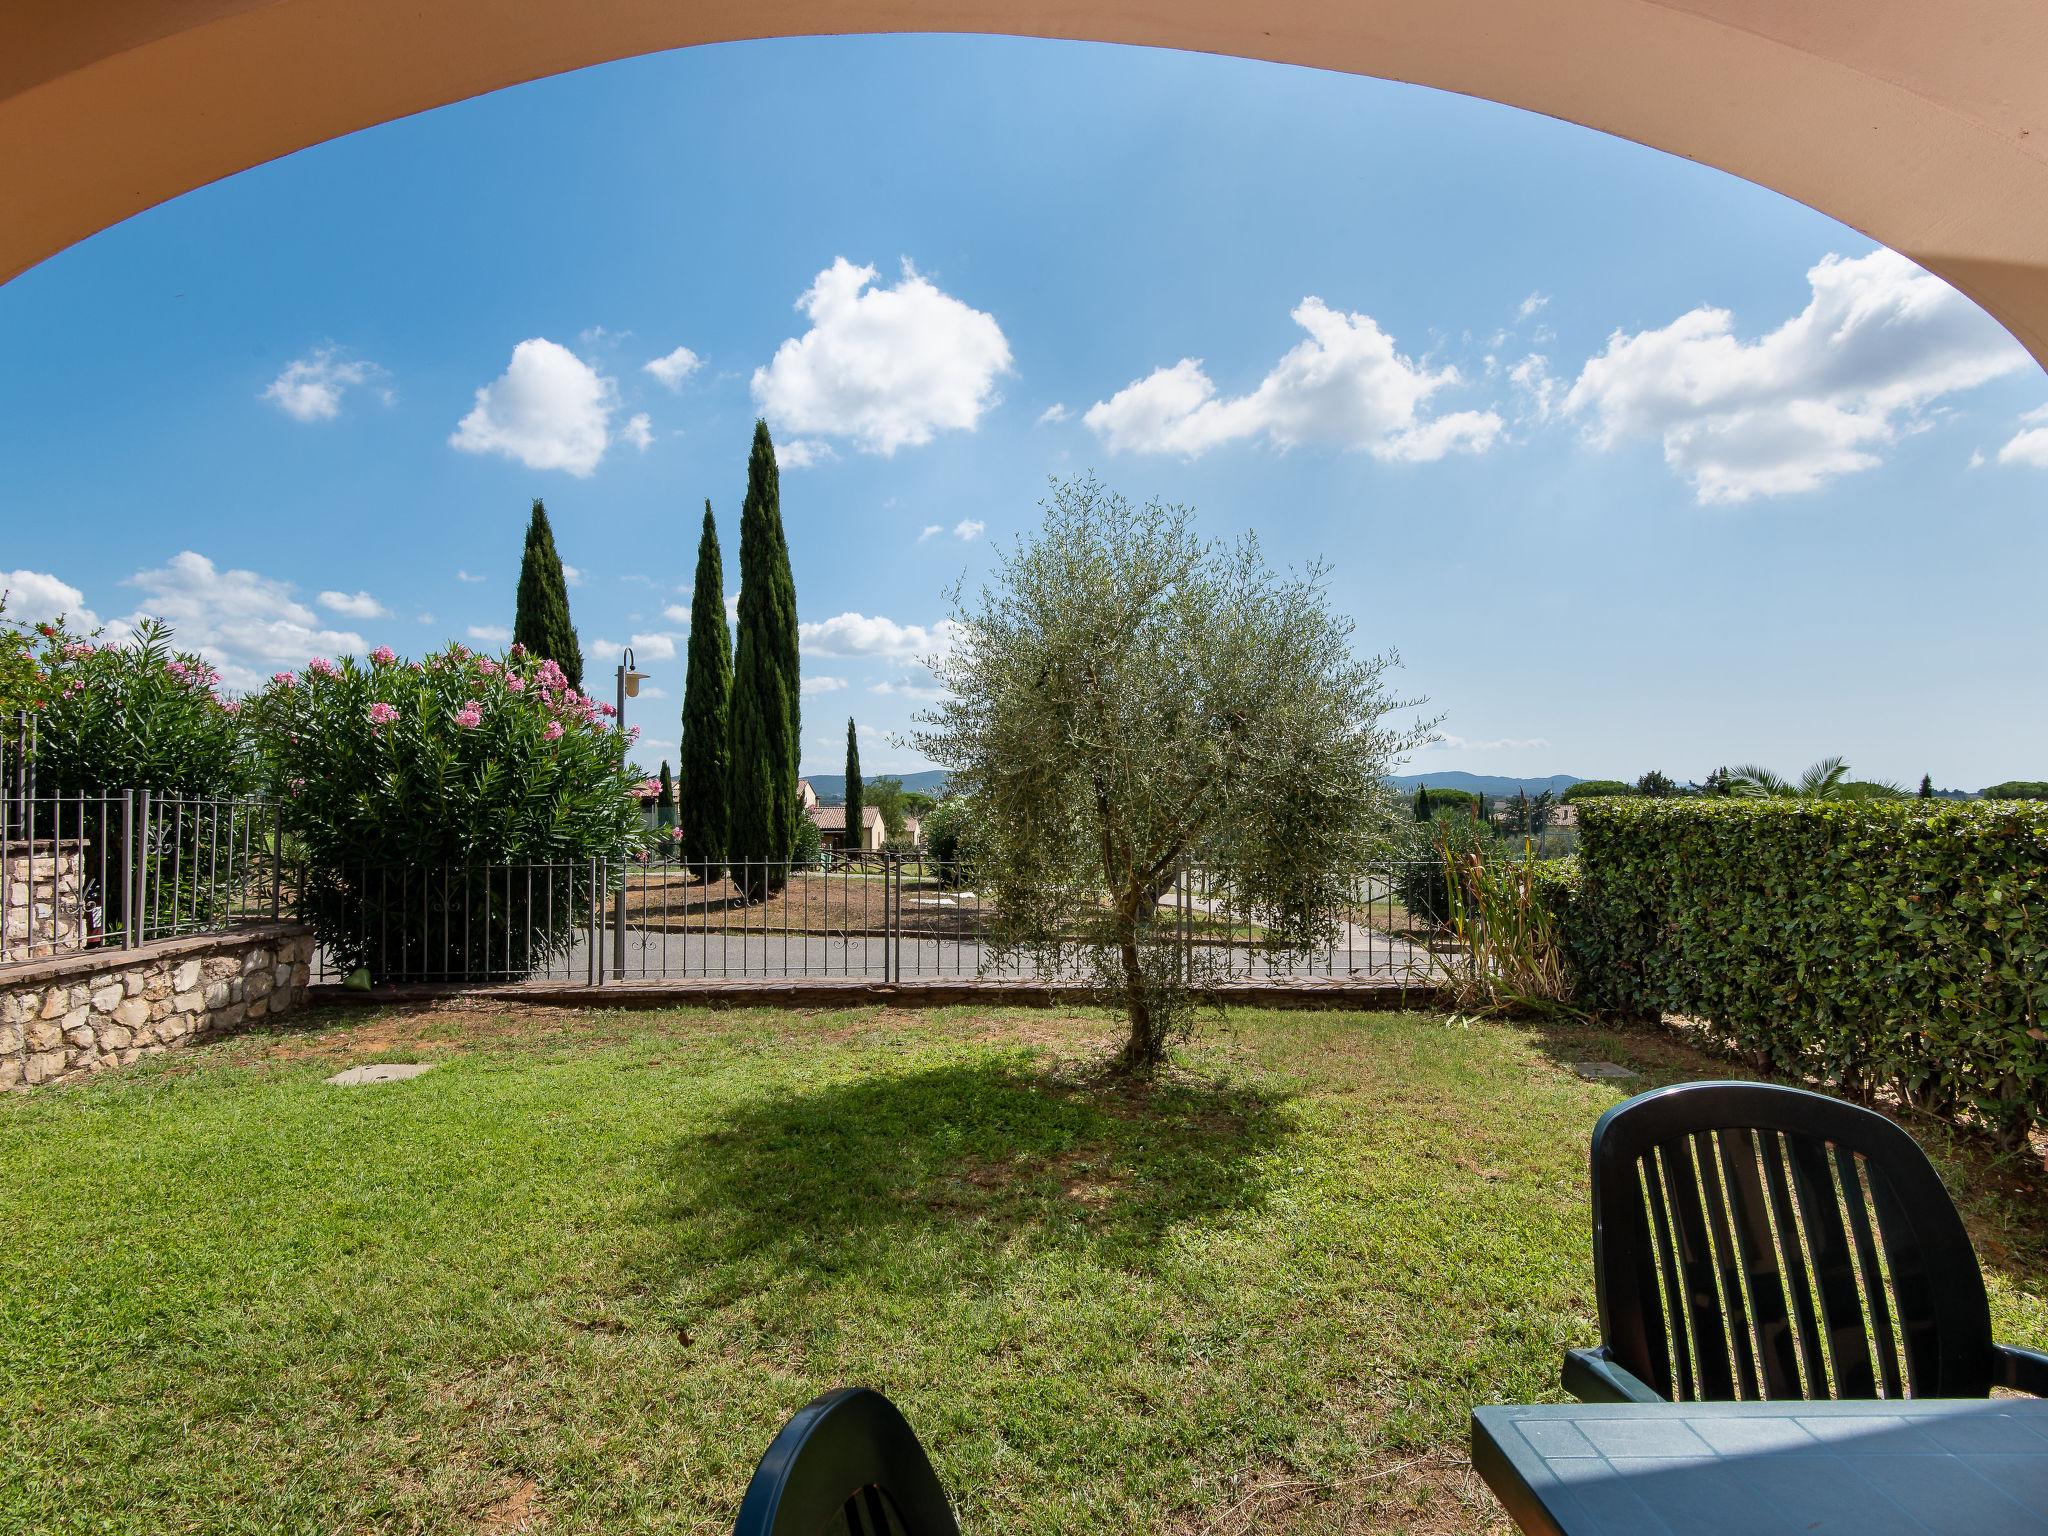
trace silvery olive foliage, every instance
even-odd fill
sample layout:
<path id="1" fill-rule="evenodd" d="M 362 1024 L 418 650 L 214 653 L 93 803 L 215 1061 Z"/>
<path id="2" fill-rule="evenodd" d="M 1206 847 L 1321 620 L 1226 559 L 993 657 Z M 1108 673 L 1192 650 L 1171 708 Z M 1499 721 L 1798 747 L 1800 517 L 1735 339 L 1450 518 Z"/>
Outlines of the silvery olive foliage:
<path id="1" fill-rule="evenodd" d="M 1394 823 L 1383 777 L 1431 732 L 1386 685 L 1395 654 L 1355 655 L 1352 623 L 1332 610 L 1323 567 L 1276 574 L 1251 534 L 1229 545 L 1198 537 L 1188 508 L 1130 501 L 1087 476 L 1052 483 L 1040 529 L 1000 557 L 990 582 L 971 598 L 956 589 L 947 649 L 928 662 L 946 692 L 914 739 L 976 808 L 971 880 L 993 909 L 992 949 L 999 958 L 1029 956 L 1047 971 L 1080 965 L 1130 1024 L 1119 1067 L 1148 1072 L 1192 1021 L 1206 947 L 1184 943 L 1170 903 L 1183 871 L 1203 865 L 1223 897 L 1202 917 L 1254 924 L 1276 957 L 1300 957 L 1335 938 L 1358 876 L 1386 846 Z"/>

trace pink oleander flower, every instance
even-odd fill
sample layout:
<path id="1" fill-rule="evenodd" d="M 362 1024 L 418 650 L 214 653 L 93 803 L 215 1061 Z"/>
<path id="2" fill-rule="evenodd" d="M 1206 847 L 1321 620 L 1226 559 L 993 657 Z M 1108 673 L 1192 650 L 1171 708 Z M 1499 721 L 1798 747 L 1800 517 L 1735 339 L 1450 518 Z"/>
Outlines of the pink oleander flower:
<path id="1" fill-rule="evenodd" d="M 190 682 L 193 678 L 193 671 L 185 662 L 175 659 L 164 662 L 165 672 L 180 682 Z"/>
<path id="2" fill-rule="evenodd" d="M 465 729 L 474 729 L 481 725 L 482 717 L 481 704 L 476 701 L 468 701 L 463 708 L 455 712 L 453 717 L 456 724 Z"/>
<path id="3" fill-rule="evenodd" d="M 549 721 L 543 731 L 543 738 L 548 741 L 555 741 L 560 739 L 564 733 L 564 729 L 560 721 Z"/>
<path id="4" fill-rule="evenodd" d="M 293 778 L 289 783 L 288 788 L 293 795 L 297 795 L 303 791 L 306 781 L 302 778 Z"/>
<path id="5" fill-rule="evenodd" d="M 238 715 L 242 708 L 241 700 L 231 699 L 222 700 L 217 698 L 216 700 L 224 712 L 230 715 Z"/>
<path id="6" fill-rule="evenodd" d="M 409 668 L 415 672 L 424 672 L 425 668 L 425 664 L 417 660 L 409 662 Z"/>
<path id="7" fill-rule="evenodd" d="M 84 691 L 85 685 L 82 680 L 73 680 L 64 689 L 63 696 L 68 698 L 80 692 Z"/>
<path id="8" fill-rule="evenodd" d="M 510 648 L 508 654 L 514 657 L 520 657 L 527 654 L 527 648 L 521 643 L 515 641 Z"/>
<path id="9" fill-rule="evenodd" d="M 86 641 L 69 642 L 63 649 L 62 653 L 65 657 L 75 659 L 95 653 L 97 648 L 93 643 Z"/>
<path id="10" fill-rule="evenodd" d="M 383 702 L 377 702 L 370 706 L 368 712 L 369 722 L 374 726 L 382 726 L 396 721 L 400 716 L 400 711 L 393 705 Z"/>
<path id="11" fill-rule="evenodd" d="M 543 660 L 536 674 L 537 681 L 544 689 L 556 691 L 569 689 L 566 675 L 555 660 L 549 658 Z"/>
<path id="12" fill-rule="evenodd" d="M 510 692 L 519 693 L 524 691 L 526 686 L 525 681 L 515 674 L 507 672 L 505 679 L 505 685 Z"/>
<path id="13" fill-rule="evenodd" d="M 272 682 L 288 689 L 296 685 L 297 679 L 295 673 L 289 670 L 273 673 Z"/>
<path id="14" fill-rule="evenodd" d="M 596 703 L 597 713 L 609 718 L 615 716 L 618 712 L 616 706 L 604 703 Z"/>
<path id="15" fill-rule="evenodd" d="M 307 663 L 307 670 L 311 673 L 323 676 L 336 676 L 340 671 L 331 660 L 317 656 Z"/>
<path id="16" fill-rule="evenodd" d="M 369 652 L 369 659 L 376 665 L 388 665 L 396 661 L 396 652 L 387 645 L 380 645 Z"/>
<path id="17" fill-rule="evenodd" d="M 627 742 L 631 743 L 637 741 L 641 733 L 641 729 L 638 725 L 627 728 Z"/>

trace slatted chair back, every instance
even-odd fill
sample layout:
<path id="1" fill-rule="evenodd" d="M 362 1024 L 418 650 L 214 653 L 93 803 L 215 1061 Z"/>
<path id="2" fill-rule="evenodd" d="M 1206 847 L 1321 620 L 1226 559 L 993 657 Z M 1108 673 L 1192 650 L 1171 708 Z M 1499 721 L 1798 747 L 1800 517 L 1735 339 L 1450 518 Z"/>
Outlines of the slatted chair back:
<path id="1" fill-rule="evenodd" d="M 1973 1397 L 1987 1394 L 1994 1370 L 1990 1318 L 1982 1277 L 1961 1218 L 1930 1163 L 1909 1135 L 1880 1114 L 1820 1094 L 1770 1085 L 1718 1082 L 1679 1085 L 1633 1097 L 1601 1117 L 1591 1141 L 1595 1272 L 1603 1337 L 1615 1360 L 1670 1400 Z"/>
<path id="2" fill-rule="evenodd" d="M 734 1528 L 735 1536 L 958 1536 L 958 1528 L 940 1483 L 913 1431 L 893 1404 L 880 1393 L 864 1388 L 840 1388 L 822 1395 L 800 1410 L 777 1436 L 758 1465 L 742 1503 Z"/>

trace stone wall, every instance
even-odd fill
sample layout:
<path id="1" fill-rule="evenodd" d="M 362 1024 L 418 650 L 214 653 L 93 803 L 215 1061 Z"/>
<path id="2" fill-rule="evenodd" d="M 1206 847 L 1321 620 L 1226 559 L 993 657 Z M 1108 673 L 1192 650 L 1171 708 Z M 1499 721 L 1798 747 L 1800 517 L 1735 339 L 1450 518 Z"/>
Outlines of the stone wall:
<path id="1" fill-rule="evenodd" d="M 237 1029 L 304 1004 L 314 943 L 309 929 L 295 924 L 260 924 L 221 933 L 160 942 L 130 950 L 107 950 L 0 969 L 0 1089 L 41 1085 L 132 1062 L 138 1057 Z"/>
<path id="2" fill-rule="evenodd" d="M 87 937 L 84 884 L 85 857 L 82 845 L 75 842 L 9 840 L 0 846 L 0 957 L 11 962 L 83 950 Z"/>

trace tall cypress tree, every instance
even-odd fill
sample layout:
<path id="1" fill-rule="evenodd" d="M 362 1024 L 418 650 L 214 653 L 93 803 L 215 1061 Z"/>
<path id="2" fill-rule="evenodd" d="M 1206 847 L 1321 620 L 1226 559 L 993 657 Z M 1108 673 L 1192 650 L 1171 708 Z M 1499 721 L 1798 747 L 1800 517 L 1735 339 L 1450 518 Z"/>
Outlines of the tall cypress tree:
<path id="1" fill-rule="evenodd" d="M 669 761 L 663 758 L 660 765 L 657 804 L 657 824 L 664 828 L 673 826 L 675 821 L 675 796 Z"/>
<path id="2" fill-rule="evenodd" d="M 693 590 L 681 732 L 679 807 L 683 856 L 702 879 L 711 880 L 721 871 L 728 852 L 729 751 L 728 714 L 733 678 L 731 641 L 724 603 L 722 561 L 711 505 L 706 499 Z"/>
<path id="3" fill-rule="evenodd" d="M 573 687 L 582 687 L 583 655 L 570 615 L 566 580 L 542 499 L 533 499 L 517 591 L 513 639 L 528 650 L 559 665 Z"/>
<path id="4" fill-rule="evenodd" d="M 1931 779 L 1931 775 L 1923 774 L 1917 796 L 1922 799 L 1935 799 L 1935 792 Z"/>
<path id="5" fill-rule="evenodd" d="M 796 790 L 800 720 L 798 638 L 795 595 L 779 508 L 779 477 L 773 447 L 765 421 L 757 421 L 748 464 L 748 485 L 741 517 L 741 587 L 730 721 L 729 858 L 757 862 L 744 879 L 750 898 L 781 887 L 800 814 Z"/>
<path id="6" fill-rule="evenodd" d="M 1429 792 L 1426 785 L 1418 785 L 1413 803 L 1413 817 L 1418 822 L 1428 822 L 1431 818 Z"/>
<path id="7" fill-rule="evenodd" d="M 861 778 L 855 721 L 849 716 L 847 731 L 845 778 L 845 847 L 850 850 L 863 849 L 864 786 Z"/>

